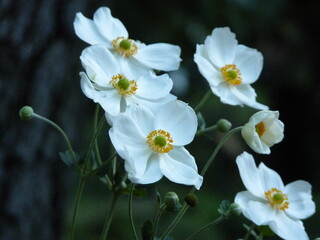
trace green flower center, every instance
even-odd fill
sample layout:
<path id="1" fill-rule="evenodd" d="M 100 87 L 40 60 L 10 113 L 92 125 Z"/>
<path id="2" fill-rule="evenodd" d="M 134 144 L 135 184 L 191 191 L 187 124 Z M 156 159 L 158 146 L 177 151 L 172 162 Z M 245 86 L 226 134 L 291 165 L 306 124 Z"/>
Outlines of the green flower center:
<path id="1" fill-rule="evenodd" d="M 228 70 L 227 73 L 230 78 L 233 79 L 237 78 L 238 75 L 237 75 L 236 71 L 232 70 Z"/>
<path id="2" fill-rule="evenodd" d="M 284 197 L 283 194 L 279 193 L 275 193 L 272 197 L 272 199 L 275 203 L 280 204 L 284 201 Z"/>
<path id="3" fill-rule="evenodd" d="M 119 45 L 120 48 L 124 50 L 129 50 L 131 46 L 131 42 L 127 39 L 125 39 L 121 41 Z"/>
<path id="4" fill-rule="evenodd" d="M 129 80 L 125 78 L 123 78 L 119 80 L 117 84 L 120 89 L 125 90 L 129 88 L 130 84 Z"/>
<path id="5" fill-rule="evenodd" d="M 154 142 L 155 144 L 161 147 L 164 147 L 167 143 L 167 141 L 165 137 L 160 135 L 160 136 L 155 137 Z"/>
<path id="6" fill-rule="evenodd" d="M 265 192 L 265 196 L 269 203 L 271 207 L 277 210 L 284 210 L 288 209 L 289 205 L 289 201 L 287 195 L 283 193 L 283 192 L 276 188 L 273 188 L 268 191 Z"/>
<path id="7" fill-rule="evenodd" d="M 241 84 L 242 82 L 241 73 L 239 69 L 238 69 L 236 65 L 232 64 L 228 64 L 221 68 L 220 69 L 221 73 L 223 78 L 229 86 L 230 85 L 236 86 Z"/>

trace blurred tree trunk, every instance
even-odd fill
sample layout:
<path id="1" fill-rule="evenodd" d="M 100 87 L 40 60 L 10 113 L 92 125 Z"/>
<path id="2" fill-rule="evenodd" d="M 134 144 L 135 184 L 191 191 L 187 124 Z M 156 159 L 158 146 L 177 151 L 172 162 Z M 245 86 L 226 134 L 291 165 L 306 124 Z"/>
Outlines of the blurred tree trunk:
<path id="1" fill-rule="evenodd" d="M 0 46 L 1 50 L 0 65 L 0 90 L 1 94 L 0 103 L 1 112 L 0 117 L 2 132 L 0 150 L 0 240 L 44 240 L 59 239 L 62 231 L 62 218 L 65 198 L 68 185 L 63 179 L 63 173 L 71 170 L 62 164 L 58 156 L 58 151 L 65 151 L 66 147 L 60 135 L 51 127 L 37 120 L 23 122 L 19 119 L 18 112 L 23 105 L 31 105 L 36 112 L 53 120 L 63 127 L 73 142 L 79 138 L 79 125 L 84 108 L 80 105 L 82 101 L 86 102 L 81 93 L 79 85 L 79 56 L 84 45 L 75 36 L 72 23 L 76 12 L 81 11 L 89 7 L 81 1 L 55 0 L 19 0 L 15 1 L 0 0 Z"/>

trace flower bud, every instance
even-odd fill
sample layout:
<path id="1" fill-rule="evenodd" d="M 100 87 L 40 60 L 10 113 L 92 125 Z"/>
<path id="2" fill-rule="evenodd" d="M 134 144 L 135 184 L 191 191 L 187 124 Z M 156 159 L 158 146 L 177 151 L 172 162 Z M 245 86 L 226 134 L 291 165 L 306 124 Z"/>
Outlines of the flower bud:
<path id="1" fill-rule="evenodd" d="M 235 215 L 237 216 L 241 214 L 242 212 L 241 207 L 236 203 L 232 203 L 230 206 L 230 213 L 231 215 Z"/>
<path id="2" fill-rule="evenodd" d="M 27 106 L 25 106 L 21 108 L 19 112 L 19 115 L 22 120 L 31 120 L 33 118 L 33 114 L 34 112 L 32 108 L 33 107 Z"/>
<path id="3" fill-rule="evenodd" d="M 173 209 L 175 209 L 177 204 L 179 204 L 179 199 L 178 195 L 174 192 L 167 192 L 164 197 L 164 200 L 163 200 L 166 205 L 168 210 Z"/>
<path id="4" fill-rule="evenodd" d="M 231 122 L 225 119 L 222 119 L 218 120 L 216 124 L 217 128 L 220 132 L 226 132 L 230 130 L 232 126 Z"/>
<path id="5" fill-rule="evenodd" d="M 196 206 L 198 203 L 198 199 L 196 195 L 192 193 L 187 193 L 189 194 L 185 195 L 184 199 L 187 204 L 192 207 Z"/>

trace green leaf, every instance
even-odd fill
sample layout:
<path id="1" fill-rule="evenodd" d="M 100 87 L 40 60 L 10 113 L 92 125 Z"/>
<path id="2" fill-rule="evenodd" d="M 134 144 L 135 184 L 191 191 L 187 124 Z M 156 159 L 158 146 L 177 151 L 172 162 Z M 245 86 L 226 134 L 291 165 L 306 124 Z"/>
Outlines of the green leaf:
<path id="1" fill-rule="evenodd" d="M 205 120 L 203 116 L 199 111 L 197 114 L 198 122 L 198 126 L 199 130 L 202 130 L 206 128 L 206 124 Z"/>

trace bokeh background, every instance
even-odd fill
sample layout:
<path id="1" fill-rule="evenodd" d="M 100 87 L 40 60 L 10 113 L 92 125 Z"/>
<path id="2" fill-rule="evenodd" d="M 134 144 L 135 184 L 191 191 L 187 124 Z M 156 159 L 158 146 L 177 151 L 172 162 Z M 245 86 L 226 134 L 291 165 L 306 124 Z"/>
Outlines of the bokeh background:
<path id="1" fill-rule="evenodd" d="M 81 93 L 78 73 L 82 70 L 79 57 L 86 44 L 75 36 L 72 24 L 77 11 L 91 18 L 97 7 L 106 6 L 111 8 L 113 16 L 119 18 L 127 28 L 131 37 L 147 44 L 165 42 L 179 45 L 182 50 L 182 61 L 180 70 L 170 73 L 174 83 L 173 93 L 194 107 L 208 90 L 208 85 L 198 71 L 193 59 L 196 44 L 201 44 L 215 27 L 229 26 L 236 35 L 239 43 L 258 49 L 264 55 L 264 68 L 258 81 L 253 85 L 258 95 L 257 100 L 280 112 L 280 118 L 285 124 L 285 139 L 272 148 L 272 153 L 266 156 L 253 153 L 257 163 L 261 161 L 278 172 L 286 183 L 299 179 L 308 180 L 313 186 L 313 195 L 317 205 L 317 213 L 304 222 L 311 240 L 319 236 L 320 168 L 319 111 L 320 107 L 319 60 L 319 6 L 316 1 L 271 0 L 267 1 L 247 0 L 171 0 L 153 1 L 131 0 L 78 1 L 74 0 L 0 0 L 0 110 L 1 131 L 0 160 L 0 240 L 25 239 L 65 239 L 70 225 L 70 217 L 78 176 L 60 160 L 58 153 L 66 149 L 60 136 L 49 126 L 37 120 L 22 123 L 17 114 L 22 105 L 31 105 L 36 112 L 53 120 L 66 130 L 77 152 L 84 154 L 91 135 L 92 118 L 95 105 Z M 200 227 L 218 216 L 217 209 L 221 201 L 226 199 L 232 202 L 236 193 L 244 190 L 235 163 L 236 156 L 245 150 L 252 153 L 238 134 L 228 141 L 205 176 L 205 181 L 198 195 L 200 204 L 189 211 L 171 235 L 177 239 L 183 239 Z M 98 179 L 90 179 L 86 186 L 78 221 L 76 239 L 98 239 L 110 199 L 110 193 Z M 163 195 L 166 191 L 176 191 L 182 199 L 189 188 L 175 184 L 164 179 L 157 183 L 145 187 L 148 193 L 146 198 L 134 198 L 134 213 L 138 230 L 145 221 L 153 218 L 156 210 L 155 188 Z M 201 110 L 209 126 L 221 118 L 227 118 L 236 126 L 243 125 L 256 110 L 245 107 L 234 107 L 221 104 L 217 97 L 212 97 Z M 236 217 L 203 233 L 197 239 L 236 239 L 244 236 L 245 231 L 241 224 L 251 224 L 243 217 Z M 123 196 L 119 202 L 110 233 L 110 239 L 132 239 L 127 212 L 127 197 Z M 220 133 L 212 132 L 212 141 L 201 136 L 186 148 L 196 157 L 200 170 L 221 137 Z M 107 126 L 100 138 L 103 155 L 108 153 Z M 173 217 L 173 213 L 165 213 L 159 232 L 163 231 Z"/>

